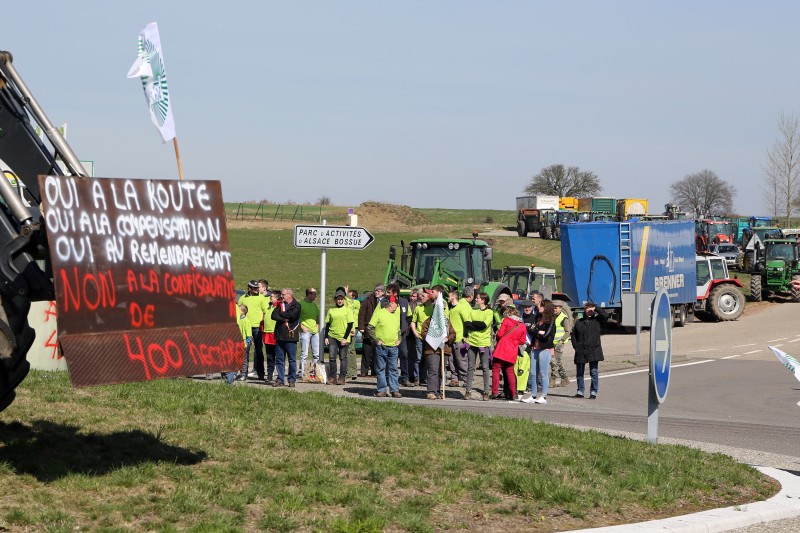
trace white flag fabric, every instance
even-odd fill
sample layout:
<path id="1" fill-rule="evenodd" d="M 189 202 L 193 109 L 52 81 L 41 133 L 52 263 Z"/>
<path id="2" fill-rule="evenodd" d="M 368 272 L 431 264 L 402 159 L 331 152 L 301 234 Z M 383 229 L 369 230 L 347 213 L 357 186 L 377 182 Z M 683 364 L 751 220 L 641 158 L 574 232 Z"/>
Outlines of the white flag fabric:
<path id="1" fill-rule="evenodd" d="M 769 347 L 780 362 L 788 369 L 792 372 L 796 378 L 800 381 L 800 363 L 792 356 L 787 354 L 781 350 L 773 346 L 769 346 Z"/>
<path id="2" fill-rule="evenodd" d="M 433 312 L 427 332 L 426 341 L 435 351 L 447 340 L 448 327 L 444 311 L 444 300 L 440 292 L 435 303 Z"/>
<path id="3" fill-rule="evenodd" d="M 169 95 L 164 61 L 157 24 L 152 21 L 141 31 L 138 42 L 138 56 L 127 74 L 128 78 L 140 78 L 142 83 L 151 118 L 161 135 L 163 144 L 176 137 L 171 101 Z"/>

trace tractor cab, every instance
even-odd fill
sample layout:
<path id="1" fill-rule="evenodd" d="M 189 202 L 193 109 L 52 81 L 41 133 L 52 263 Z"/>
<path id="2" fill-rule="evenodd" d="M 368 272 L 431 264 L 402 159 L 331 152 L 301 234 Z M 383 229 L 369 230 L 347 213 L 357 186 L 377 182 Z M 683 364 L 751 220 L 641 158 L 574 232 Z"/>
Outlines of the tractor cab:
<path id="1" fill-rule="evenodd" d="M 568 297 L 562 293 L 558 292 L 556 273 L 555 269 L 552 269 L 532 265 L 528 266 L 507 266 L 502 271 L 501 281 L 510 289 L 512 296 L 515 300 L 524 300 L 529 299 L 532 293 L 536 291 L 542 294 L 545 299 L 551 299 L 556 298 L 569 301 Z"/>
<path id="2" fill-rule="evenodd" d="M 446 290 L 455 289 L 460 291 L 468 285 L 489 293 L 494 298 L 501 293 L 509 294 L 506 285 L 491 281 L 491 263 L 493 255 L 492 249 L 487 242 L 479 239 L 476 232 L 471 239 L 424 238 L 411 241 L 407 246 L 401 242 L 401 256 L 398 264 L 396 247 L 391 245 L 384 283 L 396 282 L 400 286 L 401 294 L 406 295 L 414 288 L 442 285 Z"/>

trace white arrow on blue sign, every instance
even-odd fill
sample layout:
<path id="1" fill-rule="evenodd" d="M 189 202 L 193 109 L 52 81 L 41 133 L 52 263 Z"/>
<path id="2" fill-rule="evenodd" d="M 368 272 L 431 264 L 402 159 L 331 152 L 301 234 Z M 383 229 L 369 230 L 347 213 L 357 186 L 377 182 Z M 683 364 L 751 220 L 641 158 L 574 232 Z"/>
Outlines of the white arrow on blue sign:
<path id="1" fill-rule="evenodd" d="M 665 290 L 659 290 L 653 301 L 650 336 L 650 375 L 654 392 L 659 404 L 664 402 L 668 389 L 670 377 L 673 317 L 668 295 Z"/>

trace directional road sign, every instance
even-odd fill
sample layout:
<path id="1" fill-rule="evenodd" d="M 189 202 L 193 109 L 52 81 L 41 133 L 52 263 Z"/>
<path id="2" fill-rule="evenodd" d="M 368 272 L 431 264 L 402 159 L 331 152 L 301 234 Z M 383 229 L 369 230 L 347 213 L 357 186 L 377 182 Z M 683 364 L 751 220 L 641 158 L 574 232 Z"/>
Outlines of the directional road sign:
<path id="1" fill-rule="evenodd" d="M 294 244 L 297 248 L 355 249 L 364 249 L 375 239 L 365 228 L 353 226 L 309 225 L 295 225 Z"/>
<path id="2" fill-rule="evenodd" d="M 650 374 L 656 398 L 659 404 L 664 402 L 668 388 L 670 376 L 672 335 L 672 325 L 673 319 L 669 299 L 666 291 L 662 289 L 657 293 L 653 302 L 651 319 Z"/>

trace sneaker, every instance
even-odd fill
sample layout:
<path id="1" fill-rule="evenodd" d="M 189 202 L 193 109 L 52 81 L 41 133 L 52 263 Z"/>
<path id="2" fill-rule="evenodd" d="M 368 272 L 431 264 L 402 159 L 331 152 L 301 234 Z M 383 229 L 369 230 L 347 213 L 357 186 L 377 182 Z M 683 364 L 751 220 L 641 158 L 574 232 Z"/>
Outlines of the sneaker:
<path id="1" fill-rule="evenodd" d="M 470 390 L 466 390 L 464 393 L 464 400 L 471 400 L 472 398 L 472 394 Z"/>
<path id="2" fill-rule="evenodd" d="M 236 380 L 237 381 L 246 381 L 247 378 L 245 374 L 240 373 L 240 374 L 237 375 Z"/>
<path id="3" fill-rule="evenodd" d="M 276 380 L 272 383 L 272 387 L 283 387 L 284 385 L 284 383 Z"/>
<path id="4" fill-rule="evenodd" d="M 261 379 L 263 378 L 259 378 L 257 373 L 254 371 L 252 371 L 247 374 L 247 378 L 250 379 Z"/>
<path id="5" fill-rule="evenodd" d="M 534 396 L 530 396 L 521 400 L 519 400 L 523 403 L 528 403 L 528 404 L 532 403 L 536 403 L 536 399 Z"/>
<path id="6" fill-rule="evenodd" d="M 386 397 L 389 395 L 385 392 L 378 392 L 374 394 L 376 395 L 374 396 L 378 397 L 382 397 L 380 398 Z"/>
<path id="7" fill-rule="evenodd" d="M 573 396 L 576 398 L 584 398 L 584 393 L 579 391 Z"/>
<path id="8" fill-rule="evenodd" d="M 535 398 L 534 403 L 541 404 L 547 404 L 547 401 L 545 397 L 540 397 L 536 399 Z"/>
<path id="9" fill-rule="evenodd" d="M 595 394 L 591 394 L 589 398 L 592 400 L 593 400 L 597 399 L 597 395 Z"/>
<path id="10" fill-rule="evenodd" d="M 327 384 L 332 385 L 338 385 L 338 378 L 334 377 L 327 381 Z"/>
<path id="11" fill-rule="evenodd" d="M 288 387 L 291 388 L 295 388 L 295 382 L 289 382 Z"/>
<path id="12" fill-rule="evenodd" d="M 396 391 L 391 393 L 391 397 L 396 398 L 401 398 L 402 396 L 402 394 L 398 391 Z"/>
<path id="13" fill-rule="evenodd" d="M 495 400 L 500 400 L 504 399 L 504 395 L 500 393 L 498 393 L 498 394 L 490 396 L 490 399 Z"/>

